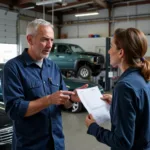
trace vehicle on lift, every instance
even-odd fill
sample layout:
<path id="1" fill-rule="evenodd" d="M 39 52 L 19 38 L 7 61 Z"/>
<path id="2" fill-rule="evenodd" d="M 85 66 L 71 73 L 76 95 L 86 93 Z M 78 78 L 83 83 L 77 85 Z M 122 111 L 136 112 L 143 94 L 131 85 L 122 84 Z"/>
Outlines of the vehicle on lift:
<path id="1" fill-rule="evenodd" d="M 104 56 L 101 54 L 96 53 L 92 52 L 86 52 L 79 46 L 74 44 L 62 43 L 54 43 L 50 53 L 49 58 L 55 62 L 59 67 L 62 71 L 62 72 L 67 71 L 72 71 L 74 72 L 76 77 L 80 77 L 84 79 L 89 79 L 90 76 L 96 76 L 103 70 L 104 66 Z"/>
<path id="2" fill-rule="evenodd" d="M 67 78 L 63 76 L 64 82 L 65 82 L 67 87 L 69 91 L 73 91 L 75 89 L 84 85 L 84 84 L 88 84 L 90 88 L 91 87 L 98 86 L 98 87 L 102 94 L 103 92 L 104 94 L 104 91 L 102 87 L 103 86 L 101 86 L 98 84 L 91 82 L 88 81 L 90 80 L 86 80 L 74 78 Z M 73 103 L 72 107 L 68 110 L 72 112 L 74 113 L 81 112 L 84 108 L 83 104 L 79 102 L 75 102 L 77 103 Z"/>
<path id="3" fill-rule="evenodd" d="M 5 107 L 3 101 L 2 95 L 1 80 L 0 81 L 0 149 L 6 149 L 11 147 L 12 139 L 13 129 L 12 125 L 12 121 L 10 120 L 5 112 Z"/>

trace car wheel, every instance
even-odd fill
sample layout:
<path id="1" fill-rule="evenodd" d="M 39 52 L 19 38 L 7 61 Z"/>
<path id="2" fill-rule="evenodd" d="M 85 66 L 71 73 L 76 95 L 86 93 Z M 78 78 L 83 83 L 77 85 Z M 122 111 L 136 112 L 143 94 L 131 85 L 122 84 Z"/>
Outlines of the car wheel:
<path id="1" fill-rule="evenodd" d="M 82 103 L 78 102 L 76 102 L 72 104 L 72 110 L 70 110 L 74 113 L 79 112 L 81 111 L 83 107 Z"/>
<path id="2" fill-rule="evenodd" d="M 91 72 L 92 72 L 90 68 L 88 66 L 84 65 L 85 66 L 81 66 L 78 71 L 77 75 L 79 76 L 77 77 L 80 77 L 84 79 L 89 79 L 90 75 L 91 77 Z"/>

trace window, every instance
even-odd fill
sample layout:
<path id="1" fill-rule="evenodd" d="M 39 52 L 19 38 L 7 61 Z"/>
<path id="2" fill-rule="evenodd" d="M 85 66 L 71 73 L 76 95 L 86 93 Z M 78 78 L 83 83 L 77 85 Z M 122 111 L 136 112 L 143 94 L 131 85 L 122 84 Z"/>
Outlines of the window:
<path id="1" fill-rule="evenodd" d="M 6 63 L 8 60 L 17 56 L 17 44 L 0 44 L 0 63 Z"/>
<path id="2" fill-rule="evenodd" d="M 58 47 L 57 48 L 59 49 L 57 49 L 58 53 L 67 53 L 69 50 L 67 46 L 63 45 L 58 45 Z"/>
<path id="3" fill-rule="evenodd" d="M 84 52 L 84 51 L 80 46 L 76 45 L 70 45 L 71 50 L 74 52 Z"/>

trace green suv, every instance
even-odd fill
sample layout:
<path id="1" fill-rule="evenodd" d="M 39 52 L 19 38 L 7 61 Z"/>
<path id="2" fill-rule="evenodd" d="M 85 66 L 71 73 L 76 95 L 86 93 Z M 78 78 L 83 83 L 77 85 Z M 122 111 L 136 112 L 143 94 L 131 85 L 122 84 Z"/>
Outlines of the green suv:
<path id="1" fill-rule="evenodd" d="M 96 76 L 100 73 L 104 66 L 104 56 L 101 54 L 96 53 L 92 52 L 86 52 L 79 46 L 74 44 L 62 43 L 54 43 L 53 48 L 52 46 L 51 52 L 49 56 L 49 58 L 55 62 L 59 67 L 62 71 L 72 71 L 74 72 L 76 77 L 80 77 L 84 79 L 88 79 L 91 76 Z"/>

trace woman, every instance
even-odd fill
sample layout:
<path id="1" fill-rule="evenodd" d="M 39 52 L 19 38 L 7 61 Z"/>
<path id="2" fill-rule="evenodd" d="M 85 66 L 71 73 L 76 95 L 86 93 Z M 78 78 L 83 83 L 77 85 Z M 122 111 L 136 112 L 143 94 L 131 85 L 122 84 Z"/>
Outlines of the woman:
<path id="1" fill-rule="evenodd" d="M 120 70 L 121 68 L 122 74 L 115 86 L 112 96 L 108 94 L 104 95 L 103 99 L 111 105 L 110 113 L 111 117 L 111 131 L 110 131 L 99 126 L 95 121 L 92 115 L 88 115 L 85 121 L 88 128 L 87 133 L 91 135 L 95 136 L 98 141 L 106 144 L 111 147 L 112 150 L 150 150 L 150 82 L 149 84 L 150 76 L 150 65 L 148 61 L 143 58 L 147 50 L 147 41 L 144 33 L 134 28 L 129 28 L 127 29 L 117 29 L 114 34 L 114 38 L 113 38 L 109 52 L 110 58 L 110 63 L 113 67 L 118 66 Z"/>

